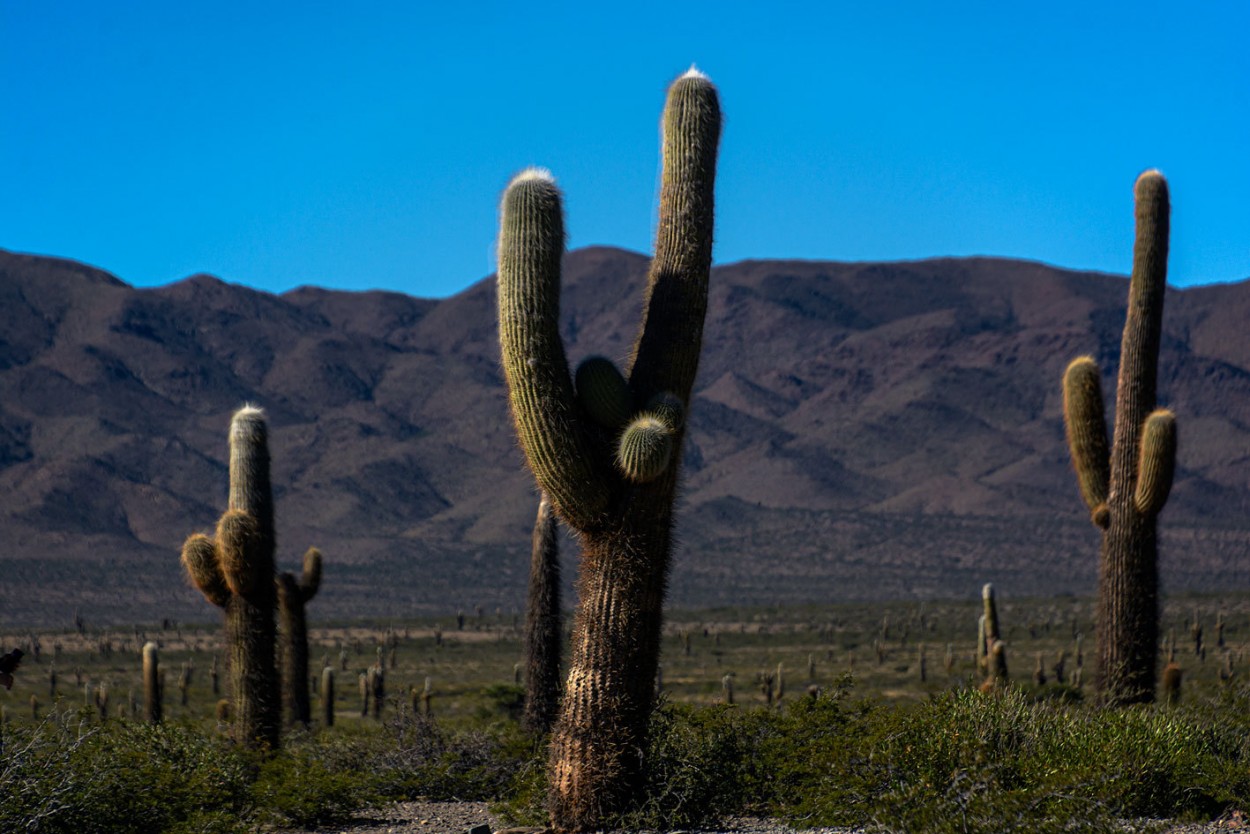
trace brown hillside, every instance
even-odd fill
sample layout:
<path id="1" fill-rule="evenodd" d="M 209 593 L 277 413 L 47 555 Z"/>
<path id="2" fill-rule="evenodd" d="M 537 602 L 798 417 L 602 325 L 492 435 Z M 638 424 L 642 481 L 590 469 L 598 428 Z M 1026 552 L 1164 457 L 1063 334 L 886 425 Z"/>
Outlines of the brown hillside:
<path id="1" fill-rule="evenodd" d="M 225 502 L 228 415 L 246 401 L 270 413 L 281 561 L 290 566 L 313 543 L 327 554 L 326 580 L 313 617 L 380 616 L 520 607 L 535 494 L 513 439 L 498 363 L 492 278 L 446 300 L 304 288 L 276 297 L 200 275 L 160 289 L 137 290 L 102 272 L 65 261 L 0 252 L 0 534 L 3 538 L 0 624 L 66 624 L 77 606 L 91 622 L 214 617 L 178 574 L 177 551 L 186 534 L 211 527 Z M 891 263 L 746 262 L 715 269 L 702 368 L 692 416 L 672 599 L 679 604 L 969 595 L 987 580 L 1016 595 L 1093 590 L 1098 535 L 1086 520 L 1063 445 L 1059 381 L 1067 360 L 1086 352 L 1114 372 L 1126 290 L 1125 279 L 993 258 Z M 1171 291 L 1166 305 L 1161 397 L 1180 417 L 1178 482 L 1162 520 L 1165 588 L 1222 588 L 1250 585 L 1250 343 L 1241 332 L 1250 315 L 1250 284 Z M 565 329 L 573 362 L 590 353 L 627 356 L 638 317 L 646 258 L 611 248 L 574 251 L 566 258 Z"/>

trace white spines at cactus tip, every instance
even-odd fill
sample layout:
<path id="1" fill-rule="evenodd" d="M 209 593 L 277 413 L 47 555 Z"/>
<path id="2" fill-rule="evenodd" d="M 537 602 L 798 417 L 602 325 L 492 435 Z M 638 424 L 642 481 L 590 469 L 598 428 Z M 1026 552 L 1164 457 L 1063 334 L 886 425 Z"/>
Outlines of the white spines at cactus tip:
<path id="1" fill-rule="evenodd" d="M 706 81 L 710 81 L 709 77 L 704 73 L 698 69 L 696 65 L 692 64 L 689 70 L 680 77 L 683 78 L 697 78 Z"/>
<path id="2" fill-rule="evenodd" d="M 509 184 L 509 187 L 531 180 L 537 180 L 549 183 L 555 185 L 555 179 L 551 171 L 545 168 L 535 166 L 531 166 L 523 170 L 514 177 Z"/>

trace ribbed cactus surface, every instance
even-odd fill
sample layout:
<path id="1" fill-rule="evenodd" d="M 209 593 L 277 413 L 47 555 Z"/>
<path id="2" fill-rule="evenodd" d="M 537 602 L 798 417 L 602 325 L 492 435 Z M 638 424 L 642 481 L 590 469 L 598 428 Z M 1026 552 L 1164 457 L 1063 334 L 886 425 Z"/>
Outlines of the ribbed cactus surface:
<path id="1" fill-rule="evenodd" d="M 1158 622 L 1157 517 L 1171 490 L 1177 445 L 1175 418 L 1169 410 L 1156 408 L 1158 360 L 1165 290 L 1170 207 L 1167 183 L 1158 171 L 1148 171 L 1138 178 L 1135 188 L 1136 234 L 1126 320 L 1123 330 L 1112 442 L 1108 445 L 1099 370 L 1093 357 L 1079 357 L 1069 365 L 1063 380 L 1065 426 L 1077 479 L 1094 523 L 1103 531 L 1096 624 L 1098 639 L 1097 689 L 1102 702 L 1110 705 L 1151 701 L 1155 693 Z"/>
<path id="2" fill-rule="evenodd" d="M 182 561 L 191 579 L 209 601 L 224 609 L 226 642 L 230 663 L 233 734 L 236 741 L 247 746 L 276 749 L 280 739 L 278 676 L 275 661 L 275 588 L 273 506 L 269 475 L 270 466 L 265 415 L 260 409 L 247 405 L 233 415 L 229 435 L 229 506 L 219 521 L 213 539 L 196 533 L 183 544 Z"/>
<path id="3" fill-rule="evenodd" d="M 721 120 L 717 92 L 704 75 L 692 70 L 671 85 L 664 110 L 659 221 L 640 330 L 632 355 L 619 378 L 628 384 L 625 392 L 602 362 L 582 367 L 575 385 L 559 330 L 560 262 L 565 239 L 560 191 L 549 173 L 533 168 L 515 177 L 502 198 L 498 289 L 500 345 L 511 408 L 522 449 L 537 482 L 561 518 L 580 538 L 583 555 L 569 672 L 551 749 L 552 824 L 560 831 L 592 830 L 625 804 L 637 787 L 658 664 L 663 595 L 668 574 L 672 516 L 686 412 L 698 365 L 711 261 L 714 181 Z M 665 394 L 655 413 L 633 410 Z"/>

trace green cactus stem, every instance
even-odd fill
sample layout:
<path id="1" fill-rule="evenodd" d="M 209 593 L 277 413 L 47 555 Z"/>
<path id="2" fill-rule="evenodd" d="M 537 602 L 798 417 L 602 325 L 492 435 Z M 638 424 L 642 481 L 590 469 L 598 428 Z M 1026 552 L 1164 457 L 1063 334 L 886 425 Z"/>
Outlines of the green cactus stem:
<path id="1" fill-rule="evenodd" d="M 267 427 L 262 410 L 247 405 L 233 415 L 230 432 L 230 480 L 228 509 L 218 522 L 215 538 L 194 534 L 183 544 L 182 561 L 191 579 L 209 601 L 224 609 L 226 642 L 230 658 L 231 696 L 234 740 L 244 746 L 276 749 L 280 739 L 280 706 L 275 656 L 275 600 L 273 509 L 269 475 Z"/>
<path id="2" fill-rule="evenodd" d="M 528 732 L 541 736 L 551 731 L 559 709 L 561 639 L 562 631 L 558 526 L 551 503 L 544 494 L 540 500 L 532 536 L 531 556 L 525 629 L 525 703 L 522 723 Z"/>
<path id="3" fill-rule="evenodd" d="M 559 329 L 560 261 L 565 240 L 560 192 L 548 172 L 532 169 L 516 176 L 502 197 L 498 292 L 500 345 L 512 414 L 522 449 L 539 486 L 564 522 L 580 539 L 583 556 L 568 678 L 551 748 L 551 822 L 558 831 L 594 830 L 636 795 L 659 658 L 663 598 L 668 574 L 673 508 L 684 429 L 651 416 L 634 414 L 623 436 L 624 455 L 576 395 Z M 647 403 L 666 391 L 680 403 L 689 403 L 699 361 L 711 258 L 716 152 L 721 129 L 717 91 L 704 75 L 692 70 L 670 86 L 664 116 L 659 219 L 640 332 L 624 374 L 634 403 Z"/>
<path id="4" fill-rule="evenodd" d="M 1126 320 L 1123 332 L 1112 443 L 1107 446 L 1098 368 L 1090 357 L 1082 357 L 1071 364 L 1064 376 L 1064 415 L 1068 439 L 1080 488 L 1095 524 L 1103 530 L 1096 623 L 1098 650 L 1096 685 L 1100 701 L 1108 705 L 1147 702 L 1155 698 L 1158 632 L 1157 518 L 1169 495 L 1175 466 L 1176 428 L 1172 412 L 1156 409 L 1157 372 L 1168 253 L 1169 199 L 1167 183 L 1158 171 L 1142 173 L 1135 185 L 1136 236 Z"/>
<path id="5" fill-rule="evenodd" d="M 309 726 L 311 721 L 311 711 L 308 687 L 308 642 L 305 606 L 317 594 L 322 576 L 322 555 L 316 548 L 310 548 L 304 555 L 302 576 L 298 580 L 290 572 L 283 572 L 278 579 L 278 601 L 282 666 L 282 700 L 287 723 Z"/>

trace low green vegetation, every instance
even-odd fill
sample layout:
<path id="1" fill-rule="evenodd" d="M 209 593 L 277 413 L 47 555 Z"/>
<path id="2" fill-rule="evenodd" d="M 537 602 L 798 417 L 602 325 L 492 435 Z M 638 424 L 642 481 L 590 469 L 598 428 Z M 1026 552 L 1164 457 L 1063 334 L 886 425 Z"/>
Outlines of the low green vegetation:
<path id="1" fill-rule="evenodd" d="M 1212 819 L 1250 805 L 1250 605 L 1227 598 L 1175 598 L 1164 609 L 1163 648 L 1183 670 L 1180 703 L 1094 710 L 1090 679 L 1075 685 L 1077 634 L 1089 634 L 1090 600 L 1013 600 L 999 597 L 998 610 L 1012 683 L 992 693 L 980 693 L 974 646 L 981 601 L 676 612 L 665 631 L 661 707 L 653 718 L 645 789 L 617 822 L 627 828 L 690 828 L 723 814 L 773 815 L 796 826 L 876 824 L 889 831 L 1121 831 L 1124 818 Z M 209 627 L 0 635 L 5 645 L 41 643 L 39 661 L 29 651 L 12 692 L 0 691 L 4 720 L 0 761 L 0 826 L 16 831 L 227 832 L 344 821 L 378 803 L 412 798 L 488 800 L 518 825 L 544 820 L 546 745 L 521 731 L 520 634 L 508 615 L 471 611 L 463 621 L 324 626 L 310 630 L 312 670 L 329 663 L 338 673 L 335 726 L 287 730 L 282 751 L 268 757 L 232 744 L 216 718 L 209 671 L 220 648 L 218 631 Z M 140 647 L 159 641 L 166 680 L 163 723 L 143 722 Z M 357 675 L 377 662 L 378 647 L 386 657 L 387 693 L 381 719 L 362 717 Z M 187 662 L 193 667 L 184 707 L 176 684 Z M 103 721 L 95 697 L 101 682 L 109 693 Z M 1054 665 L 1065 650 L 1064 683 L 1056 682 Z M 52 699 L 49 672 L 55 667 L 58 695 Z M 1040 654 L 1045 683 L 1034 680 Z M 766 706 L 768 677 L 775 706 Z"/>

